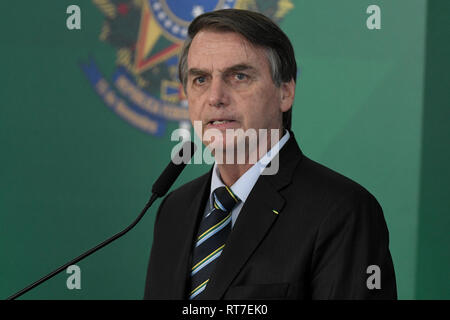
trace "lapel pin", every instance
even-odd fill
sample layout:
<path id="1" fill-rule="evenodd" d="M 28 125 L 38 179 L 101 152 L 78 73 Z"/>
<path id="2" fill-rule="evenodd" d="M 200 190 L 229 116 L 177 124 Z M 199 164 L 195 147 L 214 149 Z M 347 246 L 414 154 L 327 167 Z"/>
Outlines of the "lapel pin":
<path id="1" fill-rule="evenodd" d="M 273 209 L 272 208 L 272 212 L 276 214 L 277 216 L 279 213 L 279 212 Z"/>

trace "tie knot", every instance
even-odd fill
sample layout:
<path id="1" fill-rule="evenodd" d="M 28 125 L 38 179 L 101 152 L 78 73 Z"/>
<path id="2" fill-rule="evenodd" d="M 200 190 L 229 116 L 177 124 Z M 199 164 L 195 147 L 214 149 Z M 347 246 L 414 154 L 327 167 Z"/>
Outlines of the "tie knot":
<path id="1" fill-rule="evenodd" d="M 214 190 L 213 194 L 214 200 L 214 207 L 225 212 L 230 212 L 239 201 L 240 201 L 238 197 L 233 193 L 229 187 L 223 186 Z"/>

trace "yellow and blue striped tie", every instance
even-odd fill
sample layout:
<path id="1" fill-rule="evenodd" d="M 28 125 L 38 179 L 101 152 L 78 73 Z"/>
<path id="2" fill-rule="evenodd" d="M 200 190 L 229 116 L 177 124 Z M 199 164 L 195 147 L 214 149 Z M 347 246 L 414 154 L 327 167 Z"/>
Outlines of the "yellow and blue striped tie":
<path id="1" fill-rule="evenodd" d="M 231 211 L 239 201 L 238 197 L 233 193 L 229 187 L 223 186 L 214 190 L 213 195 L 213 210 L 202 219 L 196 239 L 193 254 L 193 262 L 191 270 L 191 289 L 189 295 L 189 299 L 201 298 L 201 294 L 205 289 L 209 281 L 210 276 L 219 257 L 224 249 L 226 240 L 231 230 Z"/>

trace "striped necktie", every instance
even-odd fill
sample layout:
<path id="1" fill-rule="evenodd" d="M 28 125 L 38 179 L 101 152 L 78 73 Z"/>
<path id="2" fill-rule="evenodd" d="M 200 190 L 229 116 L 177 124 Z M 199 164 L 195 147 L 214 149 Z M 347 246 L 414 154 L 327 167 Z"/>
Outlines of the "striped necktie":
<path id="1" fill-rule="evenodd" d="M 223 186 L 214 190 L 213 195 L 213 210 L 202 219 L 196 239 L 193 254 L 191 273 L 191 281 L 189 299 L 201 298 L 201 294 L 205 289 L 215 265 L 225 246 L 226 240 L 231 230 L 231 212 L 235 205 L 240 201 L 236 195 L 234 195 L 230 188 Z"/>

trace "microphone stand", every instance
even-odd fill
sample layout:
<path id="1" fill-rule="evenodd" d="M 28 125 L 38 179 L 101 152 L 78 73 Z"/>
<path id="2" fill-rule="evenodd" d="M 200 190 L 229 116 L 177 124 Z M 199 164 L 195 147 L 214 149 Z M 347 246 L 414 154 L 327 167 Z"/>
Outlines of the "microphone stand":
<path id="1" fill-rule="evenodd" d="M 44 277 L 16 293 L 7 298 L 7 300 L 13 300 L 53 277 L 70 266 L 78 262 L 119 238 L 129 231 L 139 222 L 156 199 L 165 195 L 169 189 L 171 187 L 186 165 L 188 161 L 184 161 L 176 164 L 171 160 L 168 165 L 152 187 L 152 194 L 149 200 L 135 221 L 123 230 L 74 259 L 58 268 Z M 178 152 L 179 159 L 189 160 L 197 150 L 194 142 L 186 141 Z M 190 151 L 190 153 L 185 156 L 183 156 L 185 150 Z"/>
<path id="2" fill-rule="evenodd" d="M 112 242 L 119 238 L 129 231 L 140 221 L 147 211 L 148 209 L 158 197 L 158 194 L 153 193 L 150 199 L 145 206 L 135 221 L 130 224 L 130 225 L 120 232 L 108 239 L 87 251 L 81 255 L 69 262 L 63 265 L 34 283 L 7 298 L 7 300 L 13 300 L 19 297 L 42 283 L 50 279 L 62 271 L 66 269 L 70 266 L 75 264 L 81 260 L 85 258 Z"/>

